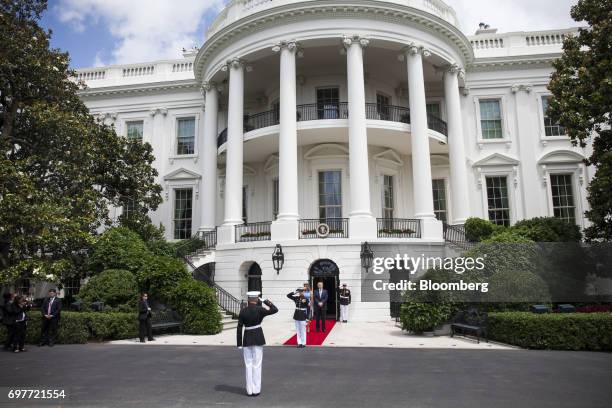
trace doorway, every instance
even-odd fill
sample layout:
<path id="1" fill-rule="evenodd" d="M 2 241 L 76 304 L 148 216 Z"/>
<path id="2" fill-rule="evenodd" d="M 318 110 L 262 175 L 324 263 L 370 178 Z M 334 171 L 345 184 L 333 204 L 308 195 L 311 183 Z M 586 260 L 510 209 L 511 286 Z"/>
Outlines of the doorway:
<path id="1" fill-rule="evenodd" d="M 322 282 L 324 289 L 326 289 L 328 293 L 328 298 L 326 315 L 327 319 L 338 320 L 339 314 L 338 290 L 339 282 L 339 269 L 335 262 L 328 259 L 321 259 L 316 261 L 310 266 L 309 273 L 309 280 L 314 293 L 318 282 Z"/>
<path id="2" fill-rule="evenodd" d="M 262 273 L 261 269 L 258 263 L 254 262 L 249 268 L 247 274 L 248 284 L 247 282 L 248 287 L 248 291 L 257 291 L 261 292 L 263 297 L 262 286 L 262 281 L 261 277 Z"/>

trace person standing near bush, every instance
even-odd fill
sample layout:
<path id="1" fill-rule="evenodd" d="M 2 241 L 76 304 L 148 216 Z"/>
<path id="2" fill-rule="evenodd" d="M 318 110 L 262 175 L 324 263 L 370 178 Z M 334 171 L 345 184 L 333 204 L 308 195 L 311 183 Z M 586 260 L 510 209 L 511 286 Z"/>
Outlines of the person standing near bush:
<path id="1" fill-rule="evenodd" d="M 148 293 L 142 293 L 138 306 L 139 333 L 140 342 L 144 344 L 146 334 L 148 341 L 154 341 L 152 334 L 152 327 L 151 320 L 152 314 L 151 309 L 148 302 Z"/>
<path id="2" fill-rule="evenodd" d="M 278 308 L 267 299 L 263 303 L 268 307 L 266 308 L 260 305 L 260 292 L 255 291 L 247 292 L 248 302 L 248 306 L 241 310 L 239 316 L 237 330 L 237 345 L 239 349 L 242 349 L 246 373 L 246 392 L 248 396 L 259 396 L 261 389 L 261 375 L 263 355 L 263 347 L 265 344 L 265 339 L 261 324 L 265 316 L 274 314 L 278 312 Z M 244 337 L 243 334 L 243 326 L 244 328 Z"/>
<path id="3" fill-rule="evenodd" d="M 23 352 L 27 350 L 24 348 L 27 328 L 27 311 L 30 307 L 27 300 L 24 296 L 17 296 L 15 299 L 13 309 L 14 307 L 15 319 L 13 343 L 13 353 Z"/>
<path id="4" fill-rule="evenodd" d="M 15 293 L 10 292 L 3 294 L 2 317 L 2 322 L 6 328 L 7 334 L 4 345 L 4 349 L 10 351 L 13 342 L 14 332 L 15 317 L 14 310 L 14 303 Z"/>
<path id="5" fill-rule="evenodd" d="M 41 341 L 38 346 L 47 345 L 51 347 L 54 347 L 61 311 L 61 300 L 57 296 L 57 290 L 53 288 L 48 291 L 48 297 L 43 302 L 41 309 L 42 316 L 41 335 Z"/>

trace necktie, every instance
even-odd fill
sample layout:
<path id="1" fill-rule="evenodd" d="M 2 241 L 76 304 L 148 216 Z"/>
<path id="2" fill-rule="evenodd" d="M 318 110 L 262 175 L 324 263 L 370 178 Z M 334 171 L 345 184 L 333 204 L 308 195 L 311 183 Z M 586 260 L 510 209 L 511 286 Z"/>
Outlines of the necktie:
<path id="1" fill-rule="evenodd" d="M 48 305 L 48 313 L 46 314 L 50 315 L 51 313 L 51 307 L 54 300 L 54 298 L 51 298 Z"/>

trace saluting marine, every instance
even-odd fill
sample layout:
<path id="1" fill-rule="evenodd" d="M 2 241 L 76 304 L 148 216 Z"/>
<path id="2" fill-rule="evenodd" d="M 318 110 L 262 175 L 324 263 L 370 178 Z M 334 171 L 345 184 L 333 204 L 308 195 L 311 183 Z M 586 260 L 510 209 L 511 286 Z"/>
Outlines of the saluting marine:
<path id="1" fill-rule="evenodd" d="M 348 323 L 348 313 L 349 305 L 351 302 L 351 291 L 347 288 L 347 284 L 343 283 L 339 291 L 340 312 L 341 318 L 342 323 Z"/>
<path id="2" fill-rule="evenodd" d="M 265 339 L 261 324 L 264 317 L 277 313 L 278 308 L 267 299 L 262 302 L 269 308 L 261 307 L 259 298 L 260 292 L 247 292 L 248 302 L 248 306 L 242 309 L 239 315 L 237 330 L 237 347 L 243 350 L 243 354 L 246 372 L 246 389 L 247 395 L 256 397 L 260 394 L 261 388 L 261 375 L 263 355 L 263 347 L 265 344 Z M 243 334 L 243 325 L 244 327 L 244 337 Z"/>
<path id="3" fill-rule="evenodd" d="M 295 323 L 297 338 L 297 348 L 302 348 L 306 347 L 306 326 L 308 306 L 308 301 L 304 295 L 304 289 L 299 288 L 294 291 L 287 294 L 287 297 L 295 302 L 295 309 L 293 317 Z"/>

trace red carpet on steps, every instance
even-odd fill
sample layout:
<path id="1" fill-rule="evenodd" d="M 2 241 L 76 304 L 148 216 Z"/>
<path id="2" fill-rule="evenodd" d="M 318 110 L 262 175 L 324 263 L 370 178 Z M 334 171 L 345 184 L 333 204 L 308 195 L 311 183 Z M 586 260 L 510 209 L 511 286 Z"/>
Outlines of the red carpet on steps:
<path id="1" fill-rule="evenodd" d="M 326 331 L 324 334 L 322 331 L 317 333 L 316 330 L 316 323 L 313 319 L 310 323 L 310 332 L 307 332 L 307 338 L 306 345 L 322 345 L 325 339 L 333 328 L 336 322 L 335 320 L 326 320 Z M 285 342 L 284 345 L 297 345 L 297 335 L 295 334 Z"/>

